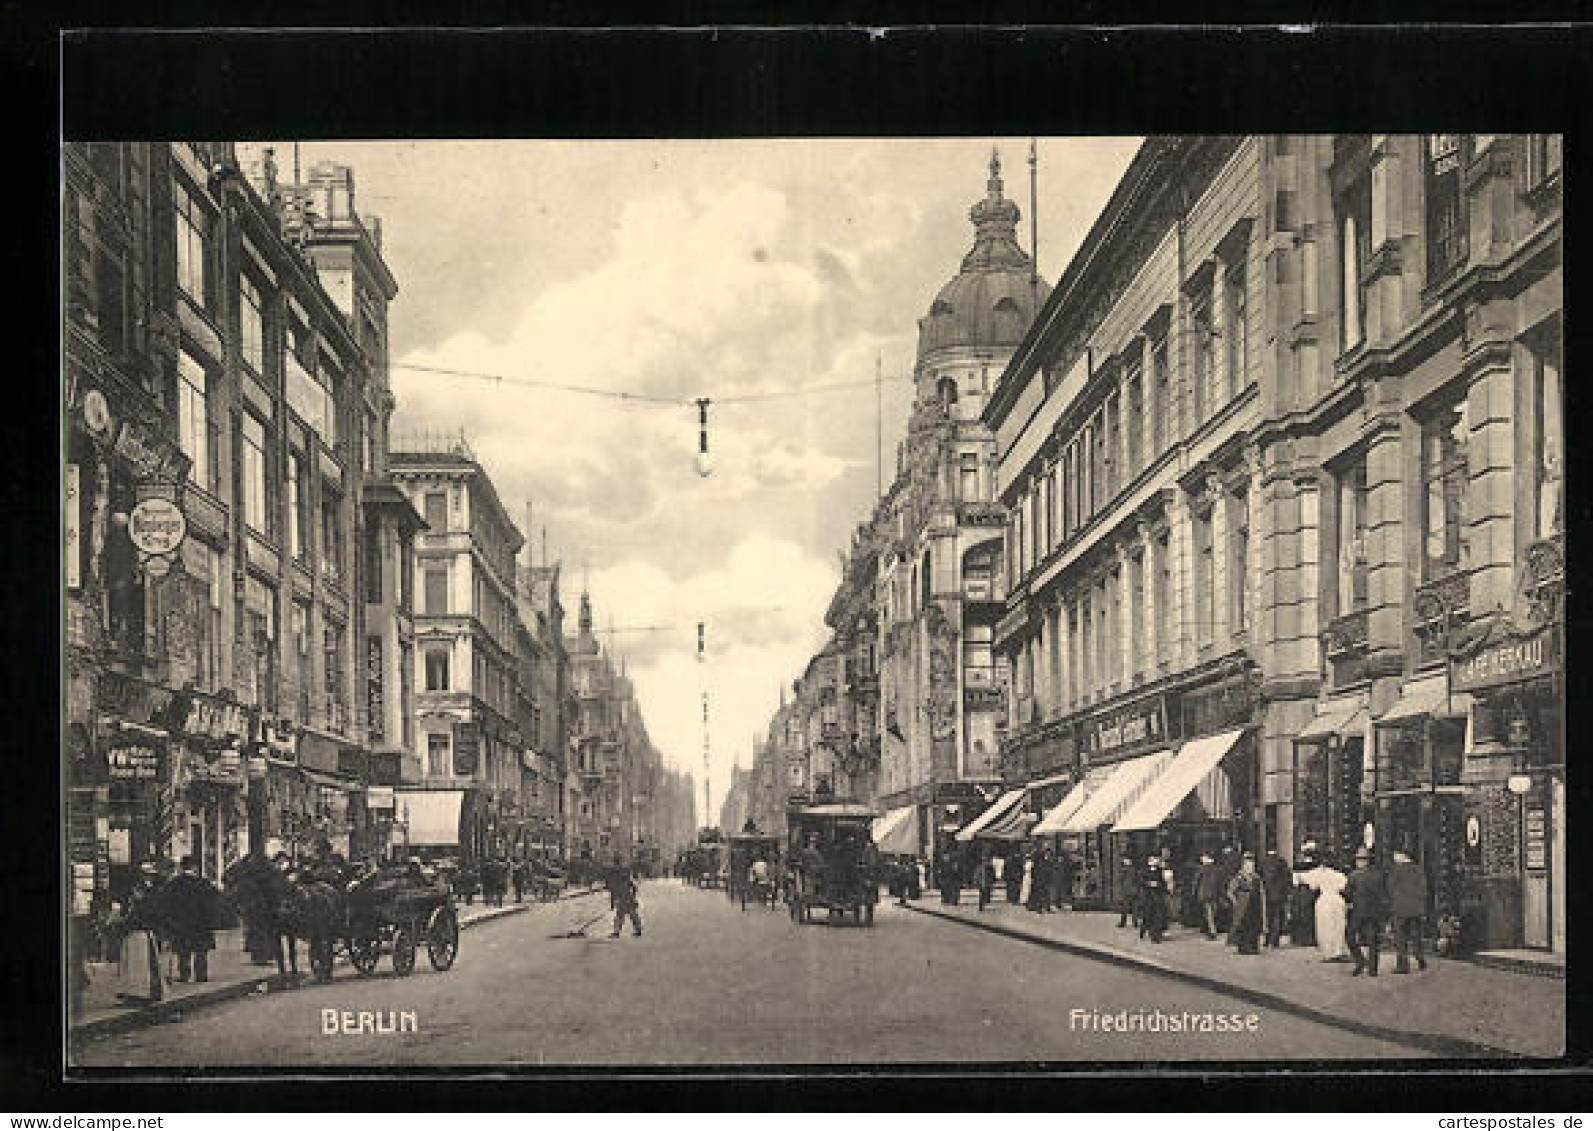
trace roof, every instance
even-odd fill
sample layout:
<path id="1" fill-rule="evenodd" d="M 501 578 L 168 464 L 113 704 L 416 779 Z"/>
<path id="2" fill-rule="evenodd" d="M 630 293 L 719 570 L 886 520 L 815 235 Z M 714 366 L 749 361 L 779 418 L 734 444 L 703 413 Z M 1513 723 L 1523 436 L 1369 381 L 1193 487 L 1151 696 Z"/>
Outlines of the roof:
<path id="1" fill-rule="evenodd" d="M 976 229 L 975 244 L 963 259 L 959 272 L 939 290 L 926 316 L 920 320 L 919 357 L 938 349 L 961 346 L 1014 347 L 1021 343 L 1039 305 L 1049 296 L 1051 288 L 1035 274 L 1033 259 L 1017 243 L 1016 226 L 1020 213 L 1017 204 L 1003 197 L 999 155 L 993 153 L 987 197 L 970 208 L 969 217 Z"/>

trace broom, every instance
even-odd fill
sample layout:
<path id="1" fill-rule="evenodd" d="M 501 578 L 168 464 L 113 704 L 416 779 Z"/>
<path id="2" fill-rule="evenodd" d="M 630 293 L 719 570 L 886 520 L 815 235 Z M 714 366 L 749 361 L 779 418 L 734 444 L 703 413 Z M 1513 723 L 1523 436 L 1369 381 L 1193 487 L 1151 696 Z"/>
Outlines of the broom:
<path id="1" fill-rule="evenodd" d="M 576 928 L 550 936 L 554 939 L 587 939 L 586 931 L 594 924 L 607 917 L 608 912 L 604 911 L 588 919 Z"/>

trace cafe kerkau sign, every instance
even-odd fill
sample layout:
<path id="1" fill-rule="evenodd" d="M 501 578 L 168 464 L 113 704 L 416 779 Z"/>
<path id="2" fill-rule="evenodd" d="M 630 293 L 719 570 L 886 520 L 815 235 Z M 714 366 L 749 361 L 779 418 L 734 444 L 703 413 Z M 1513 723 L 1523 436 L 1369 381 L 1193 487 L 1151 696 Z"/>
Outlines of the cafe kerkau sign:
<path id="1" fill-rule="evenodd" d="M 1472 691 L 1519 682 L 1553 673 L 1559 666 L 1558 638 L 1552 628 L 1545 628 L 1535 633 L 1486 646 L 1469 656 L 1455 660 L 1452 672 L 1452 688 L 1458 691 Z"/>

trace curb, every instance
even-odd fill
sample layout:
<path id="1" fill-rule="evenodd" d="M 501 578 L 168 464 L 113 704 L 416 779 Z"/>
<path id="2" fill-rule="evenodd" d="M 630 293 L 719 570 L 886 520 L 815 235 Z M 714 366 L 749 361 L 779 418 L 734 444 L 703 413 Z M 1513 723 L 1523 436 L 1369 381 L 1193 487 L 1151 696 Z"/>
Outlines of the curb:
<path id="1" fill-rule="evenodd" d="M 255 995 L 262 984 L 272 993 L 295 987 L 291 975 L 271 974 L 214 987 L 207 991 L 148 1005 L 71 1026 L 70 1039 L 75 1042 L 136 1030 L 179 1019 L 190 1012 Z M 461 933 L 481 924 L 525 912 L 544 904 L 523 903 L 494 908 L 459 923 Z M 553 903 L 598 893 L 599 888 L 561 893 Z M 345 956 L 336 960 L 339 967 L 348 966 Z"/>
<path id="2" fill-rule="evenodd" d="M 1521 1053 L 1457 1037 L 1395 1029 L 1355 1020 L 1271 992 L 1235 984 L 1218 978 L 1186 970 L 1149 958 L 1094 944 L 1051 939 L 998 924 L 973 920 L 909 904 L 908 909 L 917 913 L 1083 958 L 1106 962 L 1145 973 L 1190 984 L 1246 1002 L 1367 1037 L 1403 1045 L 1440 1056 L 1520 1060 L 1533 1058 L 1533 1054 Z"/>

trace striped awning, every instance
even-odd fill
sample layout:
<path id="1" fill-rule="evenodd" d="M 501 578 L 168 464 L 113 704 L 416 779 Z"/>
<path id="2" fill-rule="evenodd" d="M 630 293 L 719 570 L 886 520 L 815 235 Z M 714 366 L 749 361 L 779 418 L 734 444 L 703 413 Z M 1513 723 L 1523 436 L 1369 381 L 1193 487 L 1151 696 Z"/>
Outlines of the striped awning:
<path id="1" fill-rule="evenodd" d="M 1175 751 L 1165 750 L 1141 756 L 1116 764 L 1110 779 L 1068 818 L 1057 831 L 1064 833 L 1082 833 L 1113 825 L 1125 810 L 1139 798 L 1152 781 L 1173 759 Z"/>
<path id="2" fill-rule="evenodd" d="M 1113 774 L 1113 766 L 1093 768 L 1083 780 L 1079 781 L 1060 803 L 1047 811 L 1032 831 L 1033 836 L 1055 835 L 1063 832 L 1063 825 L 1089 798 L 1101 789 Z"/>
<path id="3" fill-rule="evenodd" d="M 1017 789 L 1008 791 L 980 815 L 956 833 L 956 839 L 960 842 L 969 842 L 983 829 L 1004 817 L 1026 796 L 1026 789 Z"/>
<path id="4" fill-rule="evenodd" d="M 872 837 L 880 853 L 909 855 L 916 854 L 918 850 L 915 819 L 917 811 L 913 805 L 892 810 L 874 822 L 872 828 Z"/>
<path id="5" fill-rule="evenodd" d="M 1206 776 L 1214 771 L 1244 733 L 1241 729 L 1193 740 L 1184 744 L 1171 762 L 1145 790 L 1141 796 L 1116 823 L 1113 831 L 1124 832 L 1155 829 L 1198 787 Z"/>

